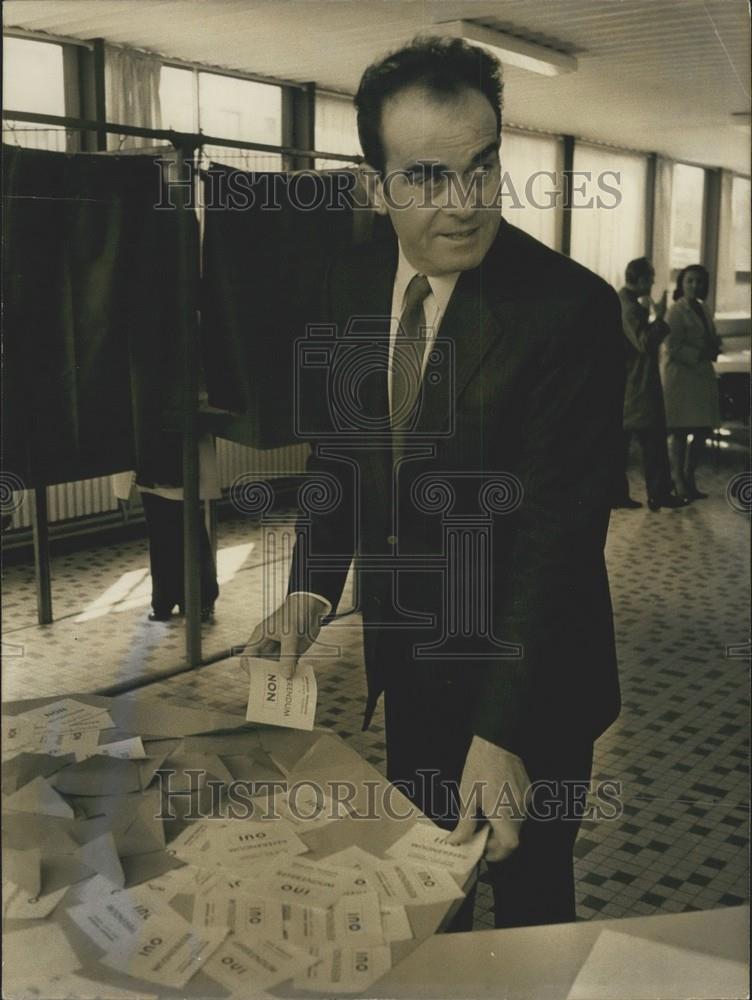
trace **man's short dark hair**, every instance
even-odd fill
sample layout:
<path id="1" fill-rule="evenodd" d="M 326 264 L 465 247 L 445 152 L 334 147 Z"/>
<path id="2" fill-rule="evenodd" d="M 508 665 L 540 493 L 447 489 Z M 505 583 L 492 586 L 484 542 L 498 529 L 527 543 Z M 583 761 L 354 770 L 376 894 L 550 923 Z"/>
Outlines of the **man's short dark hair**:
<path id="1" fill-rule="evenodd" d="M 629 262 L 626 267 L 625 276 L 626 283 L 631 285 L 637 283 L 640 279 L 654 276 L 654 268 L 651 262 L 648 258 L 643 256 Z"/>
<path id="2" fill-rule="evenodd" d="M 421 86 L 438 95 L 455 95 L 467 87 L 478 91 L 487 98 L 495 113 L 497 124 L 497 134 L 501 136 L 502 93 L 503 89 L 501 65 L 496 59 L 479 47 L 473 46 L 459 38 L 417 37 L 409 44 L 367 67 L 363 75 L 355 99 L 359 137 L 366 162 L 381 173 L 385 167 L 385 158 L 381 135 L 381 120 L 384 103 L 400 91 L 412 86 Z"/>

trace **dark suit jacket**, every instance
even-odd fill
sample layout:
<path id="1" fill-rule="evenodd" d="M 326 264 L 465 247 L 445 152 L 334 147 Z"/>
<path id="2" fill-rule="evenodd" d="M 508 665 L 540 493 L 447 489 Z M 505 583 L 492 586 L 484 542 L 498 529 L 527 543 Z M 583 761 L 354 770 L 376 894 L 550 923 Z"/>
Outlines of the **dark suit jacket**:
<path id="1" fill-rule="evenodd" d="M 517 753 L 539 737 L 598 736 L 618 715 L 619 698 L 610 597 L 603 553 L 609 517 L 612 457 L 619 456 L 624 383 L 623 338 L 618 297 L 602 279 L 504 222 L 481 267 L 461 273 L 446 311 L 424 376 L 422 405 L 410 443 L 416 457 L 402 464 L 395 482 L 392 475 L 388 428 L 386 354 L 397 246 L 366 244 L 333 263 L 327 284 L 325 309 L 332 363 L 326 385 L 315 384 L 308 399 L 311 428 L 319 421 L 309 473 L 322 479 L 327 498 L 313 490 L 311 503 L 303 502 L 289 588 L 323 593 L 336 608 L 353 553 L 358 561 L 368 687 L 366 726 L 381 691 L 410 669 L 458 670 L 477 691 L 471 731 Z M 458 602 L 471 608 L 469 625 L 452 613 Z M 433 643 L 436 654 L 416 659 L 416 646 Z M 468 558 L 452 559 L 464 542 L 473 550 Z M 403 569 L 394 580 L 394 555 Z"/>
<path id="2" fill-rule="evenodd" d="M 637 430 L 650 428 L 665 429 L 665 413 L 659 366 L 659 351 L 661 343 L 669 332 L 668 324 L 662 320 L 650 321 L 650 311 L 643 306 L 631 289 L 624 287 L 619 292 L 625 341 L 626 379 L 623 422 L 625 430 Z"/>

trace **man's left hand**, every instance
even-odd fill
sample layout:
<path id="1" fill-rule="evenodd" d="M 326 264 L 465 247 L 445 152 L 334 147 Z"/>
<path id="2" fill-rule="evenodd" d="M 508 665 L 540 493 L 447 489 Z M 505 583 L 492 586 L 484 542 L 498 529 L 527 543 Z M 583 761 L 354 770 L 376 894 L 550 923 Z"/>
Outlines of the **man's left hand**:
<path id="1" fill-rule="evenodd" d="M 517 756 L 476 735 L 473 739 L 464 766 L 460 786 L 461 803 L 470 807 L 467 815 L 461 815 L 457 825 L 448 838 L 450 843 L 461 844 L 471 839 L 477 829 L 476 811 L 481 812 L 492 828 L 485 851 L 485 859 L 490 862 L 502 861 L 518 847 L 520 828 L 525 816 L 525 798 L 530 782 L 522 760 Z"/>

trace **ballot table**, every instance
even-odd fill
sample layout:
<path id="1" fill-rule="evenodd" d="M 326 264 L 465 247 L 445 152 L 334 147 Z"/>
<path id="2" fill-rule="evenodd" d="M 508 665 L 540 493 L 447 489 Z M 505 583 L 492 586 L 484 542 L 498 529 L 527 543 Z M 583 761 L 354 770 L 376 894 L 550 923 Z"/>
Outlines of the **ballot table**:
<path id="1" fill-rule="evenodd" d="M 456 1000 L 460 998 L 520 1000 L 633 1000 L 643 997 L 675 1000 L 748 996 L 749 906 L 738 906 L 714 910 L 627 918 L 583 921 L 573 923 L 454 934 L 428 939 L 370 988 L 370 997 L 403 1000 Z"/>
<path id="2" fill-rule="evenodd" d="M 233 776 L 305 782 L 329 790 L 342 786 L 348 788 L 347 815 L 312 831 L 296 830 L 307 849 L 303 860 L 317 862 L 353 846 L 380 857 L 417 821 L 426 818 L 368 762 L 336 735 L 323 729 L 306 732 L 247 724 L 243 715 L 201 708 L 178 698 L 152 696 L 148 687 L 113 698 L 94 695 L 67 696 L 84 705 L 108 711 L 116 727 L 114 735 L 140 733 L 153 754 L 161 753 L 150 763 L 195 768 L 201 761 L 201 747 L 233 751 L 222 758 Z M 16 932 L 34 928 L 31 944 L 50 942 L 49 954 L 54 955 L 53 938 L 60 940 L 60 930 L 76 955 L 81 974 L 93 982 L 105 984 L 114 997 L 118 989 L 142 996 L 226 997 L 229 993 L 200 970 L 179 989 L 126 975 L 102 963 L 102 953 L 70 918 L 67 903 L 76 897 L 78 886 L 73 878 L 70 891 L 47 917 L 30 920 L 5 917 L 4 939 L 12 946 Z M 128 887 L 158 876 L 176 862 L 168 857 L 173 836 L 186 827 L 185 815 L 193 800 L 177 796 L 172 804 L 176 819 L 162 821 L 166 839 L 163 843 L 145 815 L 140 831 L 124 831 L 130 848 L 120 860 Z M 81 817 L 42 816 L 22 812 L 5 814 L 4 847 L 19 857 L 29 845 L 41 842 L 49 850 L 51 841 L 79 836 Z M 405 906 L 412 938 L 389 942 L 392 966 L 399 964 L 419 943 L 444 928 L 462 901 L 460 892 L 456 899 Z M 33 991 L 46 979 L 45 954 L 24 954 L 10 946 L 6 954 L 5 983 L 22 982 L 26 996 L 44 995 Z M 9 733 L 8 721 L 33 709 L 54 704 L 60 699 L 44 698 L 7 703 L 3 707 L 4 731 Z M 117 789 L 82 785 L 70 801 L 78 804 L 105 799 Z M 34 764 L 34 758 L 23 754 L 9 766 L 11 787 L 3 790 L 12 794 L 16 773 Z M 287 982 L 270 989 L 269 994 L 292 997 L 307 995 Z M 474 871 L 468 877 L 451 876 L 458 886 L 473 884 Z M 82 778 L 101 781 L 101 774 L 93 767 Z M 128 785 L 120 789 L 133 796 L 134 808 L 141 801 Z M 150 838 L 147 844 L 132 843 L 137 837 Z M 45 825 L 45 838 L 38 836 L 38 824 Z M 81 768 L 72 767 L 74 775 L 81 781 Z M 19 781 L 28 789 L 28 772 Z M 86 799 L 87 793 L 99 793 L 99 798 Z M 46 757 L 47 764 L 54 767 L 54 759 Z M 84 825 L 98 820 L 84 818 Z"/>

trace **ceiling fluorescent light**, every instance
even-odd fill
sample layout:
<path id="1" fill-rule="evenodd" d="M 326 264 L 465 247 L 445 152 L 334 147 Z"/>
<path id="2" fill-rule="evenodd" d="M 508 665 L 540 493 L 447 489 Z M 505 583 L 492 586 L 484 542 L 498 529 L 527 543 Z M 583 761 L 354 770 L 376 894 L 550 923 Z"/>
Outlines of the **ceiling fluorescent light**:
<path id="1" fill-rule="evenodd" d="M 505 65 L 509 65 L 548 76 L 552 76 L 577 71 L 578 63 L 576 58 L 538 43 L 529 42 L 505 32 L 499 31 L 468 21 L 462 20 L 436 23 L 433 27 L 439 34 L 460 37 L 489 51 Z"/>

